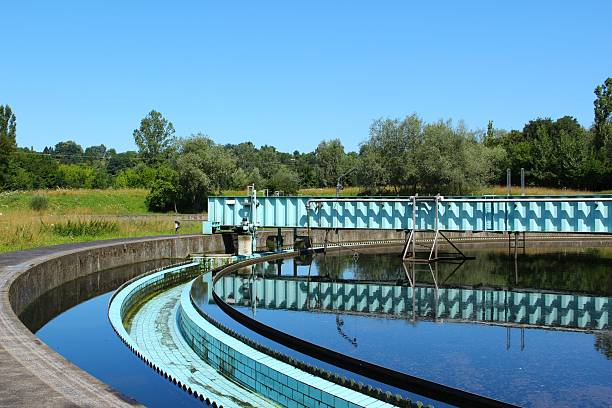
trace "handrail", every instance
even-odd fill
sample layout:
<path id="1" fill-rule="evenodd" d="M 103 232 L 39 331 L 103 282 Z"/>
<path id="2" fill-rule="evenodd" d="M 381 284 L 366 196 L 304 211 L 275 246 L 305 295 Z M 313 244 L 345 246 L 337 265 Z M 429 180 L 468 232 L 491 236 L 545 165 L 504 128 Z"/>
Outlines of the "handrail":
<path id="1" fill-rule="evenodd" d="M 527 197 L 523 196 L 511 197 L 454 197 L 446 198 L 443 196 L 439 196 L 439 202 L 537 202 L 612 202 L 612 197 Z M 372 198 L 368 197 L 360 198 L 312 198 L 307 201 L 306 205 L 307 207 L 312 203 L 337 202 L 410 202 L 436 202 L 436 197 L 430 197 L 409 196 L 402 198 Z"/>

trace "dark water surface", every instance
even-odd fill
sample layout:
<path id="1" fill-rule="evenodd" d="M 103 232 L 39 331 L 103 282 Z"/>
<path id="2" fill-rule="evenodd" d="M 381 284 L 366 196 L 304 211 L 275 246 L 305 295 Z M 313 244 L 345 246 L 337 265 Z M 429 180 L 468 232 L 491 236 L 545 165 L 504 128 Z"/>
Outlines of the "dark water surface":
<path id="1" fill-rule="evenodd" d="M 426 265 L 403 265 L 397 255 L 373 254 L 326 256 L 262 264 L 241 270 L 217 283 L 216 292 L 243 313 L 275 328 L 341 353 L 434 381 L 523 406 L 612 406 L 612 331 L 609 323 L 612 291 L 612 253 L 608 250 L 568 250 L 551 253 L 528 252 L 519 256 L 516 262 L 503 251 L 478 251 L 471 253 L 477 258 L 461 264 L 440 264 L 431 268 Z M 204 306 L 212 315 L 235 328 L 214 305 Z"/>
<path id="2" fill-rule="evenodd" d="M 65 284 L 47 293 L 25 311 L 20 318 L 44 342 L 73 363 L 125 395 L 151 407 L 202 407 L 203 404 L 156 373 L 133 354 L 120 340 L 110 325 L 108 318 L 108 303 L 114 289 L 127 280 L 150 270 L 173 263 L 170 259 L 136 264 L 96 273 Z"/>

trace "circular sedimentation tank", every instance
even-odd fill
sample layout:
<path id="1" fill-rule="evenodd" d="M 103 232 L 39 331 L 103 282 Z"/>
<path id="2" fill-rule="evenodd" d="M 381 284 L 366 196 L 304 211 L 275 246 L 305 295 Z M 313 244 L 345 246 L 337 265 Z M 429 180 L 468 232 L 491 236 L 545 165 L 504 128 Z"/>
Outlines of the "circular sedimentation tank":
<path id="1" fill-rule="evenodd" d="M 128 350 L 144 363 L 143 367 L 196 402 L 200 401 L 221 406 L 272 406 L 316 402 L 329 405 L 418 406 L 420 401 L 437 406 L 446 405 L 420 395 L 414 388 L 404 389 L 351 371 L 350 367 L 338 368 L 327 362 L 320 363 L 299 347 L 278 342 L 274 329 L 351 358 L 362 358 L 361 350 L 368 347 L 368 339 L 354 328 L 366 318 L 373 322 L 410 321 L 422 336 L 423 329 L 461 327 L 461 331 L 476 333 L 479 326 L 487 333 L 508 329 L 507 354 L 530 356 L 545 343 L 539 337 L 572 336 L 575 352 L 585 353 L 584 340 L 595 339 L 596 354 L 606 356 L 606 336 L 610 336 L 609 313 L 611 292 L 605 282 L 576 284 L 588 275 L 606 275 L 606 265 L 593 269 L 587 250 L 572 265 L 584 265 L 584 270 L 571 274 L 561 266 L 569 259 L 566 254 L 551 256 L 541 254 L 519 257 L 519 263 L 531 262 L 540 271 L 536 274 L 520 266 L 516 277 L 511 260 L 504 265 L 507 283 L 478 281 L 476 272 L 465 273 L 443 269 L 415 273 L 411 269 L 392 276 L 361 277 L 362 271 L 386 260 L 369 256 L 355 245 L 348 256 L 333 257 L 331 245 L 327 257 L 316 258 L 313 271 L 326 265 L 328 276 L 310 275 L 310 260 L 300 257 L 285 261 L 262 258 L 229 266 L 213 278 L 210 264 L 202 270 L 200 261 L 149 271 L 124 284 L 114 296 L 108 310 L 114 328 Z M 111 406 L 135 404 L 48 349 L 19 322 L 17 314 L 34 332 L 54 315 L 77 304 L 95 292 L 42 313 L 32 310 L 32 303 L 65 282 L 111 267 L 160 257 L 178 258 L 194 253 L 218 252 L 222 247 L 219 236 L 129 240 L 36 251 L 9 259 L 0 257 L 0 272 L 3 301 L 1 314 L 3 362 L 18 361 L 21 354 L 29 358 L 5 371 L 10 379 L 13 371 L 32 392 L 14 392 L 24 404 L 47 394 L 52 402 L 78 401 Z M 582 388 L 592 379 L 609 371 L 611 366 L 600 363 L 572 382 Z M 394 360 L 363 360 L 408 374 L 412 371 Z M 515 400 L 494 387 L 487 394 L 521 405 L 530 405 L 520 392 Z M 333 275 L 333 263 L 352 265 L 347 270 L 355 276 Z M 570 245 L 606 244 L 603 237 L 587 237 Z M 594 394 L 574 400 L 605 404 L 606 396 Z M 321 324 L 321 336 L 297 329 Z M 440 384 L 447 383 L 426 370 L 422 376 Z M 393 243 L 395 238 L 372 240 L 372 244 Z M 254 331 L 256 322 L 268 327 L 265 331 Z M 384 350 L 380 357 L 389 359 L 393 350 Z M 582 359 L 594 362 L 593 353 L 586 353 Z M 488 255 L 471 263 L 482 266 Z M 418 354 L 405 360 L 424 361 Z M 99 286 L 104 292 L 117 283 Z M 36 377 L 48 379 L 38 387 Z M 286 253 L 271 256 L 281 258 L 294 256 Z M 409 346 L 416 351 L 424 349 L 415 344 Z M 441 350 L 431 343 L 433 353 Z"/>
<path id="2" fill-rule="evenodd" d="M 161 356 L 157 363 L 174 373 L 185 388 L 204 395 L 224 406 L 234 406 L 238 401 L 224 399 L 224 394 L 239 395 L 242 403 L 254 403 L 259 406 L 271 405 L 372 406 L 407 406 L 435 405 L 508 406 L 512 404 L 462 389 L 448 386 L 349 355 L 277 329 L 255 317 L 258 311 L 325 312 L 339 316 L 364 315 L 387 319 L 406 319 L 450 323 L 463 323 L 572 332 L 607 332 L 609 328 L 608 313 L 609 297 L 586 294 L 555 293 L 549 290 L 529 290 L 493 287 L 439 287 L 434 274 L 432 282 L 419 286 L 410 280 L 411 271 L 403 263 L 407 280 L 402 282 L 384 277 L 362 281 L 338 277 L 328 280 L 312 276 L 286 276 L 280 269 L 284 259 L 290 258 L 294 268 L 308 262 L 298 253 L 285 251 L 279 253 L 255 254 L 249 257 L 235 257 L 226 265 L 216 268 L 206 259 L 157 272 L 124 285 L 117 293 L 110 305 L 109 314 L 117 333 L 127 342 L 141 348 L 176 356 L 178 347 L 182 359 L 166 360 Z M 204 380 L 193 383 L 195 371 L 209 370 L 208 383 L 221 384 L 224 378 L 237 387 L 227 393 L 213 388 L 197 388 Z M 265 264 L 278 270 L 278 275 L 258 275 L 256 269 Z M 342 332 L 342 323 L 337 316 L 338 334 L 357 348 L 357 339 Z M 151 316 L 164 315 L 164 329 L 157 324 L 151 329 Z M 353 257 L 354 249 L 338 248 L 351 256 L 343 257 L 357 264 L 359 257 Z M 225 313 L 210 314 L 209 304 Z M 198 369 L 194 370 L 193 358 L 199 358 Z M 541 305 L 548 305 L 547 313 L 542 313 Z M 174 338 L 173 342 L 168 342 L 168 332 Z M 148 299 L 141 307 L 139 298 Z M 191 367 L 191 377 L 185 367 Z"/>

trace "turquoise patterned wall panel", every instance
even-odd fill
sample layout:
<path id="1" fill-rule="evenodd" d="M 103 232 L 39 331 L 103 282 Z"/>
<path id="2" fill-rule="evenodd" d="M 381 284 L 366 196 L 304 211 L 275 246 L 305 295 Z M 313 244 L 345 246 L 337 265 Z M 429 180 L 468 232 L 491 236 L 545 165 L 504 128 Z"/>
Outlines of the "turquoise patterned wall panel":
<path id="1" fill-rule="evenodd" d="M 258 197 L 256 208 L 257 227 L 306 228 L 376 229 L 397 230 L 433 230 L 438 229 L 451 231 L 539 232 L 592 233 L 612 233 L 612 222 L 610 215 L 612 196 L 570 197 L 462 197 L 442 198 L 436 205 L 436 200 L 431 198 L 417 198 L 415 210 L 412 198 L 355 198 L 345 199 L 298 197 Z M 250 197 L 208 197 L 209 220 L 224 226 L 239 226 L 244 218 L 252 223 L 252 206 Z M 417 223 L 413 227 L 413 215 Z M 439 218 L 436 224 L 436 212 Z"/>

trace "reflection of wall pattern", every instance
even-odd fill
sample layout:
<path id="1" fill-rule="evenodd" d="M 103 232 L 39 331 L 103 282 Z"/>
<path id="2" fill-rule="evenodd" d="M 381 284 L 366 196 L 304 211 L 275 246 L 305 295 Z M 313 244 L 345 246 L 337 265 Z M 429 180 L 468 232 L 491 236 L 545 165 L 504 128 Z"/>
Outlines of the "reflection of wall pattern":
<path id="1" fill-rule="evenodd" d="M 275 309 L 342 311 L 360 313 L 381 313 L 397 316 L 484 322 L 520 324 L 582 330 L 608 330 L 611 298 L 581 295 L 528 292 L 487 289 L 448 288 L 420 287 L 401 286 L 384 284 L 331 282 L 310 282 L 303 280 L 277 279 L 256 279 L 240 276 L 227 276 L 216 282 L 215 291 L 224 300 L 250 306 L 250 299 L 257 298 L 256 307 Z"/>
<path id="2" fill-rule="evenodd" d="M 371 407 L 392 407 L 392 405 L 310 374 L 261 352 L 225 333 L 202 317 L 194 307 L 190 299 L 191 288 L 188 284 L 182 292 L 178 314 L 177 324 L 186 341 L 200 358 L 226 377 L 246 388 L 257 392 L 282 406 L 297 407 L 319 407 L 323 408 L 342 407 L 348 408 Z"/>
<path id="3" fill-rule="evenodd" d="M 521 197 L 521 201 L 511 202 L 461 201 L 461 198 L 448 198 L 438 204 L 439 229 L 453 231 L 500 231 L 612 233 L 612 196 L 601 196 L 602 201 L 564 197 L 551 197 L 549 201 L 529 201 L 529 197 Z M 271 227 L 356 228 L 413 230 L 413 203 L 409 201 L 388 201 L 384 202 L 356 201 L 320 202 L 309 210 L 305 207 L 310 197 L 258 197 L 257 220 L 260 226 Z M 250 220 L 250 203 L 248 197 L 208 197 L 209 220 L 224 225 L 239 225 L 244 217 Z M 416 204 L 416 229 L 435 230 L 435 201 L 423 201 Z"/>

